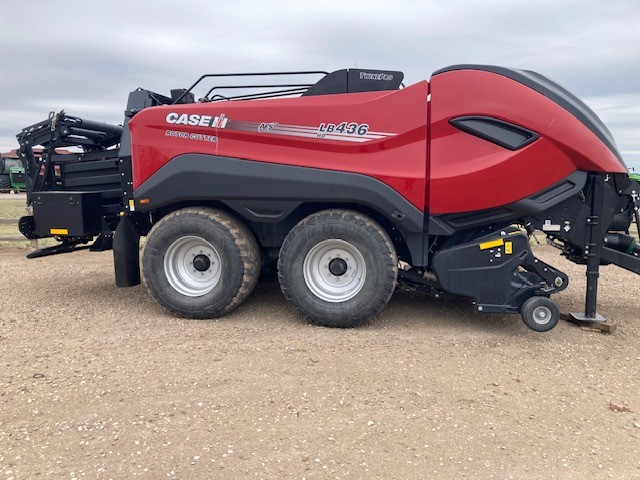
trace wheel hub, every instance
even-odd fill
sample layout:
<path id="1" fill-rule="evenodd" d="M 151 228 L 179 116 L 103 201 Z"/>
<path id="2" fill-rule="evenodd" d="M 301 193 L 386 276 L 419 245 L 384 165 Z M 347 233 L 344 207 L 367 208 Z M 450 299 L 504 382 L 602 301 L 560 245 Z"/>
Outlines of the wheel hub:
<path id="1" fill-rule="evenodd" d="M 546 307 L 539 307 L 534 310 L 533 314 L 534 320 L 537 324 L 543 325 L 549 322 L 551 318 L 551 311 Z"/>
<path id="2" fill-rule="evenodd" d="M 334 258 L 328 263 L 328 268 L 332 275 L 339 276 L 344 275 L 347 271 L 348 267 L 346 261 L 341 258 Z"/>
<path id="3" fill-rule="evenodd" d="M 203 272 L 208 270 L 211 264 L 211 261 L 210 261 L 208 256 L 201 254 L 200 254 L 193 258 L 193 265 L 196 270 L 200 272 Z"/>

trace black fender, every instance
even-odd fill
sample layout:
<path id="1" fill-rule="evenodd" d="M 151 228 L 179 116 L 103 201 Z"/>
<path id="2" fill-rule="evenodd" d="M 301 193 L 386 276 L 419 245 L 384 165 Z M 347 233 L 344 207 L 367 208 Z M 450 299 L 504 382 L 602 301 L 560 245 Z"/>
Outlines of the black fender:
<path id="1" fill-rule="evenodd" d="M 372 177 L 354 173 L 278 164 L 203 154 L 184 154 L 176 157 L 163 166 L 134 191 L 137 210 L 142 212 L 158 210 L 168 206 L 212 202 L 220 202 L 253 225 L 267 226 L 270 235 L 260 239 L 263 246 L 278 247 L 289 228 L 286 220 L 293 211 L 304 204 L 356 205 L 375 211 L 397 229 L 403 237 L 415 265 L 422 261 L 424 213 L 391 187 Z M 140 198 L 149 203 L 139 204 Z"/>

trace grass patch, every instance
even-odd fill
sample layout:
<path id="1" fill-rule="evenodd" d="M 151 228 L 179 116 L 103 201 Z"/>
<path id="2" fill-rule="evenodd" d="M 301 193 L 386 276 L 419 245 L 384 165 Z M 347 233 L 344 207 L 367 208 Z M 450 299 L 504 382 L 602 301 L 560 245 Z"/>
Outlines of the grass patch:
<path id="1" fill-rule="evenodd" d="M 14 237 L 23 239 L 19 241 L 0 241 L 0 248 L 17 248 L 26 249 L 30 247 L 30 241 L 23 237 L 18 228 L 18 219 L 27 214 L 24 200 L 0 200 L 0 219 L 6 219 L 15 220 L 15 224 L 0 224 L 0 237 Z M 40 248 L 56 245 L 58 242 L 51 238 L 37 241 Z"/>
<path id="2" fill-rule="evenodd" d="M 0 219 L 18 219 L 26 214 L 26 205 L 24 200 L 0 200 Z"/>

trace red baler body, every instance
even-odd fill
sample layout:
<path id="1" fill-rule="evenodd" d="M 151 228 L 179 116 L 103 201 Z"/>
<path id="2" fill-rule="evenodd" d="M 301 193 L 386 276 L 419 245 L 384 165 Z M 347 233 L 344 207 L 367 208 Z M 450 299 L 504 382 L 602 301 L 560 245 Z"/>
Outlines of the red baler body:
<path id="1" fill-rule="evenodd" d="M 625 168 L 599 138 L 569 112 L 543 95 L 522 84 L 495 73 L 473 70 L 457 70 L 434 76 L 430 83 L 423 81 L 397 91 L 355 93 L 282 99 L 187 104 L 162 106 L 141 111 L 129 123 L 132 138 L 133 186 L 137 188 L 176 156 L 187 153 L 198 153 L 280 164 L 356 173 L 376 178 L 394 189 L 420 210 L 435 214 L 467 212 L 494 208 L 521 200 L 561 180 L 576 170 L 616 173 L 625 173 Z M 448 120 L 465 115 L 482 115 L 510 122 L 537 132 L 540 138 L 515 152 L 459 130 L 450 124 Z M 321 124 L 343 124 L 368 125 L 368 136 L 343 134 L 331 139 L 318 137 Z M 227 118 L 224 128 L 196 125 L 168 123 L 167 117 L 170 113 Z M 167 130 L 185 133 L 185 139 L 167 135 Z M 217 137 L 217 142 L 202 140 L 197 134 Z M 260 130 L 259 125 L 275 125 L 278 129 Z"/>

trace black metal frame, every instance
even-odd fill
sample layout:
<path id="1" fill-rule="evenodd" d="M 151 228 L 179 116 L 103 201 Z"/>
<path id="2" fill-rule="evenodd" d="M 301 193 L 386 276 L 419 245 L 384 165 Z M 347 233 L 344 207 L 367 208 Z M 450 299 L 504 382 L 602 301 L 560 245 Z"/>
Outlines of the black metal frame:
<path id="1" fill-rule="evenodd" d="M 94 225 L 91 232 L 78 236 L 63 236 L 59 238 L 63 244 L 38 250 L 29 254 L 27 258 L 34 258 L 88 248 L 95 252 L 111 248 L 112 231 L 118 220 L 118 214 L 122 209 L 120 188 L 114 189 L 114 185 L 119 185 L 118 150 L 122 132 L 121 126 L 87 120 L 67 115 L 62 111 L 58 113 L 51 112 L 47 119 L 23 129 L 17 136 L 20 147 L 19 154 L 25 165 L 27 188 L 27 204 L 32 205 L 34 195 L 47 194 L 51 192 L 100 192 L 100 208 L 99 233 Z M 42 238 L 42 231 L 37 235 L 33 215 L 21 218 L 19 225 L 21 233 L 28 238 Z M 57 148 L 78 147 L 83 150 L 70 153 L 58 153 Z M 42 153 L 38 155 L 33 149 L 37 146 L 43 147 Z M 99 237 L 94 241 L 97 233 Z"/>
<path id="2" fill-rule="evenodd" d="M 585 300 L 585 309 L 584 314 L 571 312 L 568 319 L 579 323 L 583 322 L 595 324 L 603 324 L 608 323 L 605 317 L 597 313 L 597 300 L 599 273 L 599 268 L 603 261 L 610 262 L 635 273 L 640 273 L 640 258 L 634 255 L 626 254 L 611 248 L 605 245 L 605 233 L 601 224 L 603 213 L 603 202 L 605 193 L 606 179 L 602 174 L 591 174 L 589 179 L 591 192 L 590 213 L 587 219 L 587 240 L 584 252 L 587 259 L 587 282 Z M 634 213 L 637 221 L 638 217 L 638 198 L 634 197 Z M 640 234 L 640 222 L 638 226 Z"/>
<path id="3" fill-rule="evenodd" d="M 216 98 L 223 100 L 248 99 L 245 95 L 232 97 L 220 96 L 209 99 L 209 95 L 216 89 L 227 89 L 232 88 L 237 89 L 291 87 L 297 87 L 298 92 L 274 91 L 251 94 L 248 97 L 253 99 L 260 98 L 270 98 L 276 96 L 281 96 L 299 94 L 303 93 L 316 82 L 308 84 L 292 84 L 288 83 L 278 84 L 272 84 L 264 86 L 258 85 L 215 86 L 211 88 L 203 98 L 206 101 L 212 101 Z M 180 103 L 189 93 L 205 79 L 210 78 L 251 77 L 281 76 L 304 75 L 321 75 L 326 76 L 330 72 L 322 71 L 287 71 L 285 72 L 266 72 L 242 73 L 205 74 L 200 77 L 186 90 L 173 101 L 172 104 Z"/>
<path id="4" fill-rule="evenodd" d="M 604 243 L 602 229 L 600 223 L 603 211 L 603 200 L 605 184 L 605 178 L 601 175 L 593 175 L 592 181 L 591 215 L 587 219 L 588 241 L 585 248 L 585 253 L 587 257 L 587 283 L 585 305 L 585 318 L 597 321 L 604 321 L 606 320 L 597 318 L 597 298 L 599 271 L 600 262 Z"/>
<path id="5" fill-rule="evenodd" d="M 200 101 L 205 102 L 218 100 L 229 100 L 246 99 L 267 98 L 302 94 L 307 91 L 307 89 L 314 84 L 260 84 L 256 85 L 227 85 L 216 86 L 212 87 Z M 210 97 L 214 90 L 235 89 L 270 88 L 279 88 L 281 87 L 292 87 L 282 90 L 274 90 L 266 92 L 259 92 L 243 95 L 227 96 L 218 94 Z"/>
<path id="6" fill-rule="evenodd" d="M 116 156 L 118 151 L 113 148 L 119 144 L 122 132 L 122 127 L 114 125 L 86 120 L 68 115 L 62 111 L 58 113 L 51 112 L 46 120 L 25 128 L 16 136 L 20 147 L 19 153 L 25 164 L 28 198 L 29 203 L 31 193 L 55 188 L 54 173 L 51 169 L 54 162 L 64 163 L 66 157 L 71 161 L 78 161 L 80 156 L 91 155 L 91 152 L 108 152 L 112 147 Z M 84 152 L 62 155 L 57 153 L 56 148 L 81 147 Z M 40 145 L 44 148 L 40 158 L 36 157 L 32 147 Z"/>

